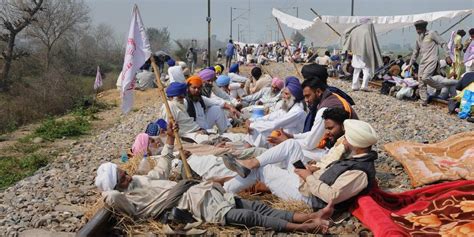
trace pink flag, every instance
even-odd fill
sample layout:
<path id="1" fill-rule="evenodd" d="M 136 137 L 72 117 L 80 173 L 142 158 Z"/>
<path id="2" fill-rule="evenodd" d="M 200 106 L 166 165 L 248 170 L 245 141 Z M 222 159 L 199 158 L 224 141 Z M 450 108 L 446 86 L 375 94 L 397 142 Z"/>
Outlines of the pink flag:
<path id="1" fill-rule="evenodd" d="M 121 82 L 122 109 L 123 113 L 128 113 L 131 109 L 133 105 L 133 92 L 136 80 L 135 75 L 138 70 L 150 57 L 152 53 L 150 46 L 137 5 L 135 5 L 132 14 L 132 19 L 129 30 L 126 46 L 123 68 L 121 74 L 122 75 Z"/>
<path id="2" fill-rule="evenodd" d="M 94 90 L 98 90 L 101 86 L 102 88 L 103 83 L 102 82 L 102 77 L 101 75 L 99 66 L 98 65 L 97 70 L 96 77 L 94 85 Z"/>

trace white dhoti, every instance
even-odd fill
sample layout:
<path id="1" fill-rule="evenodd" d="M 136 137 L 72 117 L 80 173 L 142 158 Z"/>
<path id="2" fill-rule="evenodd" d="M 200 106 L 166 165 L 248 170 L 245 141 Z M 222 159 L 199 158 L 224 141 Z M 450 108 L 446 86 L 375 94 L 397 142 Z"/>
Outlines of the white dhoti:
<path id="1" fill-rule="evenodd" d="M 294 168 L 283 169 L 275 165 L 267 165 L 252 171 L 245 179 L 238 176 L 224 183 L 224 189 L 229 193 L 237 193 L 246 188 L 250 187 L 255 184 L 258 180 L 264 183 L 274 195 L 284 200 L 290 200 L 303 201 L 311 206 L 311 198 L 302 195 L 299 190 L 300 182 L 299 176 L 294 172 Z"/>
<path id="2" fill-rule="evenodd" d="M 371 75 L 370 69 L 366 66 L 365 62 L 363 62 L 361 57 L 357 55 L 354 55 L 352 61 L 352 65 L 354 69 L 353 75 L 352 88 L 353 90 L 364 89 L 368 89 L 368 83 L 370 79 Z M 362 86 L 360 86 L 359 77 L 361 71 L 363 73 L 363 77 Z"/>
<path id="3" fill-rule="evenodd" d="M 212 106 L 207 109 L 207 110 L 205 114 L 205 120 L 201 119 L 197 119 L 196 121 L 202 129 L 212 129 L 214 125 L 216 125 L 220 134 L 226 131 L 229 126 L 229 121 L 228 123 L 227 118 L 223 109 L 218 106 Z"/>
<path id="4" fill-rule="evenodd" d="M 224 189 L 228 192 L 233 193 L 237 193 L 255 184 L 257 180 L 263 182 L 277 197 L 284 199 L 291 199 L 302 200 L 308 203 L 310 199 L 302 196 L 299 191 L 299 177 L 293 172 L 294 170 L 293 163 L 300 159 L 303 163 L 307 163 L 311 158 L 304 155 L 304 151 L 296 140 L 291 139 L 267 150 L 256 158 L 260 164 L 260 168 L 252 170 L 249 176 L 245 178 L 238 176 L 224 183 Z M 326 153 L 324 150 L 320 150 L 321 153 Z"/>

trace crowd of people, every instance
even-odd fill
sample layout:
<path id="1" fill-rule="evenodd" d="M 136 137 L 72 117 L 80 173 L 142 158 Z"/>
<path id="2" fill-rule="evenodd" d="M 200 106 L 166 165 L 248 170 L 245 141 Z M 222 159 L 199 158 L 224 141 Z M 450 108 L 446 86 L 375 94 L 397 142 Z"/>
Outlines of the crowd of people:
<path id="1" fill-rule="evenodd" d="M 318 57 L 311 48 L 292 45 L 288 48 L 280 44 L 236 45 L 230 40 L 224 52 L 218 51 L 218 59 L 225 57 L 225 66 L 220 64 L 197 71 L 192 64 L 167 59 L 168 74 L 165 79 L 167 102 L 175 122 L 171 122 L 165 106 L 161 109 L 161 119 L 149 124 L 145 132 L 138 135 L 130 151 L 131 156 L 155 159 L 156 166 L 132 177 L 115 164 L 108 162 L 98 168 L 95 183 L 105 198 L 106 205 L 135 218 L 155 218 L 164 222 L 180 220 L 192 223 L 201 221 L 224 225 L 262 226 L 277 231 L 326 231 L 334 217 L 348 211 L 360 195 L 366 194 L 377 185 L 375 164 L 378 154 L 372 148 L 378 141 L 377 133 L 370 124 L 358 118 L 352 98 L 342 90 L 328 84 L 328 76 L 334 72 L 349 77 L 353 74 L 352 90 L 368 91 L 368 80 L 379 75 L 386 80 L 409 86 L 410 79 L 417 87 L 424 105 L 433 94 L 426 87 L 431 87 L 437 95 L 445 88 L 451 94 L 451 88 L 463 84 L 464 88 L 473 85 L 472 71 L 461 76 L 464 66 L 468 72 L 472 70 L 472 60 L 461 63 L 462 53 L 473 49 L 473 43 L 463 46 L 460 42 L 465 33 L 459 30 L 454 38 L 454 60 L 438 60 L 438 46 L 448 46 L 436 32 L 426 30 L 427 21 L 420 21 L 415 24 L 418 34 L 415 51 L 410 59 L 381 57 L 372 23 L 366 19 L 359 26 L 345 33 L 343 48 L 349 54 L 331 55 L 329 51 Z M 301 201 L 313 208 L 314 212 L 307 214 L 273 209 L 260 202 L 239 198 L 238 193 L 258 185 L 280 199 Z M 272 77 L 264 70 L 267 61 L 307 62 L 301 69 L 301 81 L 296 75 L 285 78 Z M 170 181 L 170 173 L 175 172 L 184 176 L 183 165 L 175 148 L 175 129 L 183 141 L 188 163 L 194 174 L 194 180 Z M 257 63 L 252 69 L 249 77 L 240 74 L 240 65 Z M 446 74 L 437 75 L 436 71 L 441 64 Z M 233 127 L 242 127 L 246 132 L 234 133 Z M 363 73 L 361 86 L 359 80 L 359 73 Z M 474 36 L 472 28 L 470 41 Z M 416 64 L 417 57 L 422 59 Z"/>

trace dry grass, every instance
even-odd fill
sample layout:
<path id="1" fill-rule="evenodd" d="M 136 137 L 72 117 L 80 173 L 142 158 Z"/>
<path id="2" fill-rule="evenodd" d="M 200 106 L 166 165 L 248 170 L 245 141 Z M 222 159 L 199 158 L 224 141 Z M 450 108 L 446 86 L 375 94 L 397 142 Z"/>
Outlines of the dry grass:
<path id="1" fill-rule="evenodd" d="M 164 235 L 163 224 L 155 220 L 135 220 L 121 213 L 113 212 L 118 221 L 117 227 L 121 229 L 129 236 L 144 234 L 151 232 L 160 235 Z M 271 194 L 262 194 L 260 193 L 254 194 L 243 192 L 238 195 L 244 199 L 260 201 L 274 208 L 297 212 L 309 213 L 313 211 L 308 205 L 301 201 L 283 201 Z M 234 236 L 238 234 L 249 235 L 253 233 L 264 231 L 264 228 L 258 227 L 248 228 L 244 226 L 239 227 L 235 226 L 223 226 L 215 224 L 211 224 L 205 223 L 198 228 L 206 229 L 208 233 L 221 236 Z M 126 163 L 120 165 L 120 168 L 127 172 L 128 174 L 133 175 L 137 173 L 138 167 L 142 157 L 140 154 L 132 158 Z M 97 203 L 86 205 L 87 210 L 85 214 L 86 219 L 90 220 L 97 211 L 104 207 L 104 202 L 99 193 L 97 195 Z M 149 159 L 151 168 L 155 166 L 155 160 Z"/>

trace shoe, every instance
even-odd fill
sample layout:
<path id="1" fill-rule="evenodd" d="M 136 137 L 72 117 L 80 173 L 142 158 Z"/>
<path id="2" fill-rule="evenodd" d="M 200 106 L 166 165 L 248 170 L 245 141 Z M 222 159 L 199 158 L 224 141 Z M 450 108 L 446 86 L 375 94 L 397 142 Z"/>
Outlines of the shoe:
<path id="1" fill-rule="evenodd" d="M 474 123 L 474 117 L 470 117 L 466 119 L 468 122 Z"/>
<path id="2" fill-rule="evenodd" d="M 371 90 L 367 88 L 362 88 L 361 91 L 366 92 L 371 92 Z"/>
<path id="3" fill-rule="evenodd" d="M 237 173 L 237 174 L 243 178 L 245 178 L 250 174 L 251 170 L 238 163 L 234 156 L 230 154 L 224 154 L 223 156 L 223 160 L 224 164 L 228 169 Z"/>
<path id="4" fill-rule="evenodd" d="M 428 105 L 428 101 L 423 101 L 421 104 L 422 107 L 426 107 Z"/>
<path id="5" fill-rule="evenodd" d="M 352 89 L 352 91 L 359 91 L 359 89 Z"/>
<path id="6" fill-rule="evenodd" d="M 185 224 L 190 223 L 192 223 L 196 222 L 192 215 L 189 211 L 180 209 L 175 207 L 173 207 L 173 208 L 168 216 L 168 220 L 172 222 Z"/>

